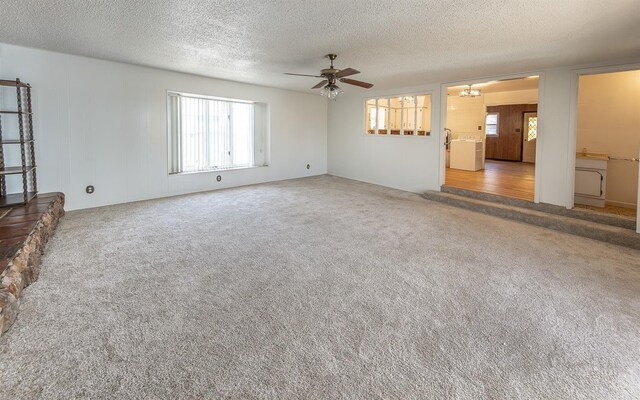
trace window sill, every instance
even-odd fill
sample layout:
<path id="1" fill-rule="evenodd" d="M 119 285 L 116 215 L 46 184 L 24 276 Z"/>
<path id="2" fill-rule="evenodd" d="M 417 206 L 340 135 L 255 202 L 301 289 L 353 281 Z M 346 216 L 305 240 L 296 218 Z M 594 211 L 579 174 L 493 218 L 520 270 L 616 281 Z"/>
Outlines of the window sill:
<path id="1" fill-rule="evenodd" d="M 209 169 L 205 170 L 193 171 L 170 173 L 167 175 L 172 176 L 192 175 L 194 174 L 217 173 L 238 170 L 243 170 L 261 168 L 270 166 L 267 164 L 264 165 L 240 167 L 236 167 L 220 169 Z"/>
<path id="2" fill-rule="evenodd" d="M 364 132 L 364 135 L 370 137 L 406 137 L 423 138 L 427 138 L 432 137 L 431 133 L 424 135 L 426 134 L 420 134 L 416 135 L 412 134 L 406 134 L 402 135 L 398 133 L 384 134 L 386 133 L 378 133 Z"/>

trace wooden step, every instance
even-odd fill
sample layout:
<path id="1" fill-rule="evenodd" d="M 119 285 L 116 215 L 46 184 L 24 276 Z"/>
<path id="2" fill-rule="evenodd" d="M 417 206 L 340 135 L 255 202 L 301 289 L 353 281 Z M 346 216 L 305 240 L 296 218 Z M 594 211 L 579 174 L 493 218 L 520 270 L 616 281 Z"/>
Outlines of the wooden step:
<path id="1" fill-rule="evenodd" d="M 584 237 L 640 250 L 640 235 L 633 230 L 626 228 L 587 220 L 580 218 L 543 211 L 521 206 L 479 199 L 446 192 L 429 191 L 422 195 L 426 199 L 473 211 L 513 220 Z"/>

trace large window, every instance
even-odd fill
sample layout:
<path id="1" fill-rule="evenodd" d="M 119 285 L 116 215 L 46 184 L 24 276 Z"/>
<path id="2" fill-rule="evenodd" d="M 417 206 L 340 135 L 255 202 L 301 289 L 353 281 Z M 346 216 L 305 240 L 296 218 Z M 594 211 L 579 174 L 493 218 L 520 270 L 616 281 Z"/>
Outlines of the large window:
<path id="1" fill-rule="evenodd" d="M 259 104 L 255 103 L 169 92 L 168 97 L 168 116 L 170 173 L 194 172 L 249 167 L 265 164 L 264 133 L 260 123 L 263 111 Z"/>
<path id="2" fill-rule="evenodd" d="M 366 100 L 365 105 L 365 130 L 367 134 L 414 136 L 429 136 L 431 127 L 431 96 L 427 94 L 421 95 L 406 95 L 375 98 Z"/>

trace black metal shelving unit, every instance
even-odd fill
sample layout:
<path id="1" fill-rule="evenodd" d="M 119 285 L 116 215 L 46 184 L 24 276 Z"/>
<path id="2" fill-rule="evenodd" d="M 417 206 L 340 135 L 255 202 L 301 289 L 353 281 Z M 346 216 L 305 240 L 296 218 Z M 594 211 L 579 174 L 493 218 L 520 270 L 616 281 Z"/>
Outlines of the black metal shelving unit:
<path id="1" fill-rule="evenodd" d="M 37 193 L 37 185 L 33 130 L 33 116 L 31 102 L 31 86 L 19 80 L 0 80 L 0 89 L 4 91 L 14 89 L 16 98 L 16 110 L 10 110 L 0 109 L 0 207 L 19 205 L 26 205 Z M 22 175 L 22 192 L 7 193 L 7 179 L 8 175 Z M 5 139 L 7 133 L 11 136 L 11 132 L 3 132 L 3 122 L 7 122 L 6 118 L 17 118 L 18 137 Z M 21 165 L 5 165 L 5 154 L 20 151 Z M 1 93 L 4 99 L 5 93 Z"/>

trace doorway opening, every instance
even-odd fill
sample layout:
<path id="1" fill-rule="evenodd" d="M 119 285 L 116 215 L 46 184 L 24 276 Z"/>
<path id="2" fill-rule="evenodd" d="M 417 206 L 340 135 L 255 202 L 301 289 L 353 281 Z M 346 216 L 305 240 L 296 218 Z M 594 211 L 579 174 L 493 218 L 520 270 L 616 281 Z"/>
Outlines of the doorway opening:
<path id="1" fill-rule="evenodd" d="M 535 175 L 536 147 L 538 131 L 538 92 L 539 78 L 537 75 L 521 78 L 491 81 L 459 86 L 448 86 L 447 93 L 445 124 L 446 128 L 445 185 L 458 188 L 493 194 L 530 201 L 534 201 L 535 191 Z"/>
<path id="2" fill-rule="evenodd" d="M 575 180 L 574 193 L 574 206 L 636 219 L 638 199 L 638 160 L 640 149 L 640 112 L 640 70 L 587 74 L 579 76 L 578 83 Z"/>

